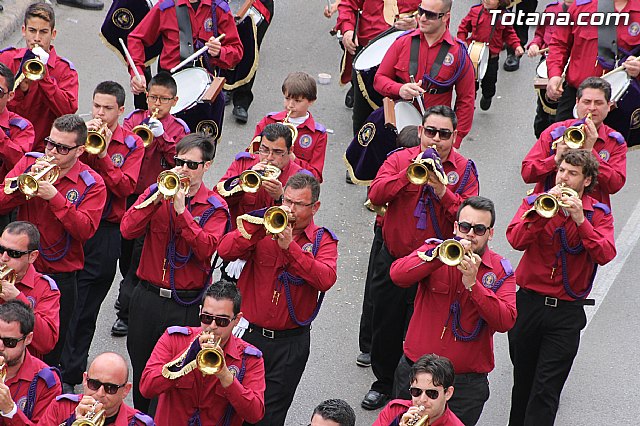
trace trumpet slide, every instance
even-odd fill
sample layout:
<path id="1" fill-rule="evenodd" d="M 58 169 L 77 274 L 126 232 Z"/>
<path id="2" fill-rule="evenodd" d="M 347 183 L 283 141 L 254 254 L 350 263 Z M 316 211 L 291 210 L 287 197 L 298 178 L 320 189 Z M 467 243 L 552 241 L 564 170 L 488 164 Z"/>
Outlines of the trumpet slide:
<path id="1" fill-rule="evenodd" d="M 284 125 L 288 127 L 291 132 L 292 136 L 292 142 L 294 145 L 298 137 L 298 131 L 296 125 L 290 122 L 289 120 L 290 120 L 291 111 L 290 109 L 287 113 L 287 114 L 282 123 Z"/>

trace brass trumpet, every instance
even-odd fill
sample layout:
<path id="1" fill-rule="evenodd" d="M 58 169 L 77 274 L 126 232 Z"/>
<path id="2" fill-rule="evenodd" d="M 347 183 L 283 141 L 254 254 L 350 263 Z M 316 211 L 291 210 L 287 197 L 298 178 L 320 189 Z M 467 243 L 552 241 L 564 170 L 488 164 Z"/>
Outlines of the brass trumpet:
<path id="1" fill-rule="evenodd" d="M 93 155 L 98 155 L 102 153 L 106 148 L 106 135 L 107 123 L 104 123 L 98 130 L 94 130 L 88 131 L 87 136 L 85 144 L 85 151 Z"/>
<path id="2" fill-rule="evenodd" d="M 200 350 L 196 356 L 196 365 L 203 375 L 213 375 L 220 371 L 224 365 L 224 353 L 220 345 L 221 341 L 221 337 L 215 338 L 211 335 L 210 336 L 206 343 L 214 344 L 214 348 L 204 348 Z"/>
<path id="3" fill-rule="evenodd" d="M 19 190 L 29 199 L 37 194 L 39 187 L 39 182 L 43 181 L 47 181 L 53 185 L 59 177 L 60 169 L 56 164 L 51 163 L 55 158 L 51 156 L 43 156 L 36 160 L 36 163 L 40 162 L 47 163 L 47 166 L 37 172 L 29 172 L 18 175 L 17 182 Z"/>
<path id="4" fill-rule="evenodd" d="M 90 411 L 85 415 L 83 419 L 78 419 L 73 422 L 71 426 L 103 426 L 105 422 L 106 418 L 106 413 L 104 409 L 96 412 L 96 408 L 98 403 L 97 400 L 93 405 Z"/>
<path id="5" fill-rule="evenodd" d="M 263 170 L 247 170 L 241 173 L 239 180 L 239 186 L 244 192 L 253 193 L 257 192 L 260 188 L 263 180 L 268 180 L 277 179 L 281 173 L 281 171 L 278 167 L 268 164 L 267 164 Z"/>
<path id="6" fill-rule="evenodd" d="M 571 149 L 580 149 L 583 147 L 586 137 L 584 129 L 585 123 L 583 123 L 577 126 L 571 126 L 567 128 L 563 134 L 562 138 L 567 146 Z M 552 143 L 552 149 L 556 149 L 557 144 L 557 140 Z M 593 114 L 589 113 L 585 119 L 591 119 Z"/>
<path id="7" fill-rule="evenodd" d="M 136 125 L 131 131 L 142 139 L 145 148 L 153 141 L 154 137 L 149 125 L 147 121 L 147 123 Z M 159 108 L 155 108 L 155 109 L 149 120 L 156 119 L 159 112 Z"/>
<path id="8" fill-rule="evenodd" d="M 15 81 L 14 86 L 12 90 L 16 90 L 16 89 L 22 82 L 25 78 L 32 81 L 36 81 L 42 79 L 45 74 L 45 65 L 37 56 L 36 58 L 30 59 L 24 62 L 22 67 L 21 74 Z M 43 49 L 36 44 L 32 50 L 32 52 L 37 49 Z"/>
<path id="9" fill-rule="evenodd" d="M 284 125 L 288 127 L 292 134 L 292 144 L 294 144 L 298 137 L 298 131 L 296 125 L 295 125 L 289 121 L 291 111 L 288 111 L 288 112 L 282 123 Z"/>
<path id="10" fill-rule="evenodd" d="M 413 184 L 418 185 L 422 185 L 426 184 L 429 178 L 429 173 L 435 173 L 432 165 L 422 158 L 423 153 L 419 153 L 409 166 L 408 165 L 407 172 L 407 177 L 409 181 Z"/>
<path id="11" fill-rule="evenodd" d="M 437 258 L 446 265 L 451 266 L 456 266 L 460 264 L 463 259 L 465 254 L 465 250 L 462 244 L 458 240 L 452 239 L 447 239 L 434 248 L 431 256 L 430 256 L 423 252 L 418 252 L 418 256 L 423 260 L 429 262 Z M 470 251 L 469 254 L 471 255 L 474 253 Z"/>
<path id="12" fill-rule="evenodd" d="M 167 170 L 160 173 L 157 179 L 158 190 L 166 199 L 173 198 L 177 194 L 179 190 L 183 189 L 188 193 L 190 186 L 190 179 L 186 176 L 170 170 Z"/>
<path id="13" fill-rule="evenodd" d="M 544 218 L 548 219 L 554 217 L 559 211 L 560 207 L 567 208 L 569 205 L 561 200 L 561 196 L 574 197 L 578 197 L 578 193 L 570 187 L 564 186 L 564 183 L 561 187 L 561 195 L 558 197 L 547 193 L 539 195 L 535 200 L 532 208 L 527 211 L 523 216 L 523 218 L 531 212 L 534 211 Z"/>
<path id="14" fill-rule="evenodd" d="M 414 414 L 412 418 L 409 419 L 406 423 L 407 426 L 428 426 L 429 424 L 428 418 L 429 418 L 428 414 L 425 414 L 421 416 L 419 412 Z M 424 406 L 420 406 L 420 412 L 424 410 Z"/>
<path id="15" fill-rule="evenodd" d="M 0 265 L 0 280 L 4 280 L 8 281 L 11 285 L 15 285 L 17 278 L 15 271 L 6 265 Z M 2 292 L 2 287 L 0 284 L 0 292 Z"/>
<path id="16" fill-rule="evenodd" d="M 274 206 L 266 210 L 264 217 L 264 226 L 269 234 L 278 234 L 284 231 L 288 225 L 289 221 L 288 215 L 286 211 L 280 207 Z"/>

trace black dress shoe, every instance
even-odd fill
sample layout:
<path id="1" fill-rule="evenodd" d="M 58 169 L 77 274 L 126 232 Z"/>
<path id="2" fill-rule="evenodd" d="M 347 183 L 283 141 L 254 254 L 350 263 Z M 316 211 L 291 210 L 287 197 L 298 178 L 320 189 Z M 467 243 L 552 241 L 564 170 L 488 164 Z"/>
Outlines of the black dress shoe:
<path id="1" fill-rule="evenodd" d="M 233 109 L 232 114 L 235 117 L 236 121 L 242 124 L 246 124 L 248 120 L 248 113 L 246 109 L 244 107 L 236 105 Z"/>
<path id="2" fill-rule="evenodd" d="M 371 357 L 370 353 L 361 353 L 357 356 L 356 360 L 356 364 L 361 367 L 370 367 L 371 365 Z"/>
<path id="3" fill-rule="evenodd" d="M 116 299 L 116 300 L 114 304 L 114 309 L 117 311 L 121 310 L 119 309 L 121 308 L 119 299 Z"/>
<path id="4" fill-rule="evenodd" d="M 361 403 L 362 408 L 369 410 L 374 410 L 378 409 L 382 407 L 386 404 L 388 400 L 388 396 L 373 390 L 369 390 L 365 396 Z"/>
<path id="5" fill-rule="evenodd" d="M 354 102 L 354 89 L 352 84 L 350 88 L 347 92 L 345 98 L 345 106 L 350 109 L 353 108 Z"/>
<path id="6" fill-rule="evenodd" d="M 229 106 L 231 104 L 232 96 L 231 92 L 224 90 L 222 92 L 224 95 L 224 104 L 225 106 Z"/>
<path id="7" fill-rule="evenodd" d="M 349 184 L 354 184 L 354 183 L 351 178 L 349 171 L 346 172 L 345 182 Z"/>
<path id="8" fill-rule="evenodd" d="M 481 110 L 486 111 L 490 108 L 492 102 L 492 98 L 486 98 L 483 96 L 482 95 L 480 102 L 480 106 Z"/>
<path id="9" fill-rule="evenodd" d="M 57 3 L 63 5 L 85 9 L 94 10 L 101 10 L 104 8 L 104 4 L 102 0 L 57 0 Z"/>
<path id="10" fill-rule="evenodd" d="M 118 318 L 113 325 L 111 331 L 112 336 L 121 337 L 126 336 L 128 333 L 128 324 L 124 321 L 123 320 Z"/>
<path id="11" fill-rule="evenodd" d="M 504 70 L 510 72 L 515 71 L 519 69 L 519 66 L 520 58 L 518 57 L 514 54 L 509 54 L 507 57 L 503 66 Z"/>

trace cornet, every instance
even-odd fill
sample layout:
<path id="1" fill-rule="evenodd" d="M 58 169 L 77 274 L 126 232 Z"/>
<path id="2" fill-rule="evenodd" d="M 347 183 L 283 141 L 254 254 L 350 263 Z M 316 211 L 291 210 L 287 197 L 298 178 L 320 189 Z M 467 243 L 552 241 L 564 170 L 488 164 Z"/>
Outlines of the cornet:
<path id="1" fill-rule="evenodd" d="M 104 123 L 98 130 L 94 130 L 88 131 L 86 140 L 85 145 L 85 151 L 93 155 L 98 155 L 102 153 L 106 148 L 106 137 L 107 123 Z"/>
<path id="2" fill-rule="evenodd" d="M 263 180 L 268 180 L 277 179 L 281 173 L 281 171 L 278 167 L 268 164 L 267 164 L 263 170 L 247 170 L 241 173 L 239 180 L 239 186 L 244 192 L 253 193 L 257 192 L 260 188 Z"/>
<path id="3" fill-rule="evenodd" d="M 586 137 L 584 129 L 585 124 L 584 122 L 577 126 L 571 126 L 567 128 L 563 134 L 562 138 L 567 146 L 571 149 L 580 149 L 583 147 Z M 552 149 L 556 149 L 557 144 L 559 140 L 555 140 L 552 144 Z M 592 114 L 589 112 L 585 119 L 592 119 Z"/>
<path id="4" fill-rule="evenodd" d="M 4 280 L 8 281 L 11 285 L 15 285 L 17 278 L 15 271 L 6 265 L 0 265 L 0 280 Z M 2 292 L 2 287 L 0 284 L 0 292 Z"/>
<path id="5" fill-rule="evenodd" d="M 157 179 L 158 191 L 167 199 L 173 198 L 182 188 L 188 193 L 190 188 L 190 179 L 185 175 L 179 174 L 171 170 L 167 170 L 160 173 Z"/>
<path id="6" fill-rule="evenodd" d="M 465 254 L 465 250 L 462 244 L 458 240 L 452 239 L 447 239 L 434 248 L 431 256 L 430 256 L 423 252 L 417 252 L 418 256 L 424 261 L 429 262 L 437 258 L 446 265 L 451 266 L 456 266 L 460 264 L 463 259 Z M 469 255 L 474 254 L 470 250 Z"/>
<path id="7" fill-rule="evenodd" d="M 45 74 L 45 65 L 36 55 L 36 58 L 30 59 L 24 62 L 22 67 L 21 74 L 15 81 L 13 89 L 14 91 L 20 85 L 25 78 L 32 81 L 36 81 L 42 79 Z M 33 52 L 39 49 L 42 50 L 42 48 L 36 44 L 32 50 Z"/>
<path id="8" fill-rule="evenodd" d="M 434 173 L 433 167 L 426 160 L 422 159 L 422 153 L 419 153 L 418 155 L 407 168 L 407 177 L 410 182 L 415 185 L 422 185 L 426 184 L 429 178 L 429 173 Z"/>
<path id="9" fill-rule="evenodd" d="M 96 408 L 98 403 L 97 400 L 93 405 L 90 411 L 85 415 L 83 419 L 78 419 L 73 422 L 71 426 L 103 426 L 105 422 L 106 418 L 106 413 L 104 409 L 96 412 Z"/>
<path id="10" fill-rule="evenodd" d="M 48 163 L 44 168 L 37 172 L 29 172 L 21 174 L 17 178 L 17 188 L 25 195 L 27 200 L 36 195 L 39 189 L 39 182 L 43 181 L 47 181 L 52 184 L 56 182 L 59 176 L 60 170 L 56 164 L 51 163 L 55 158 L 51 156 L 43 156 L 36 160 L 36 163 Z M 5 184 L 5 193 L 7 193 L 7 188 Z"/>
<path id="11" fill-rule="evenodd" d="M 142 139 L 145 148 L 153 141 L 154 137 L 153 133 L 148 123 L 136 125 L 131 131 Z M 159 108 L 155 108 L 155 109 L 149 120 L 156 119 L 159 112 Z"/>
<path id="12" fill-rule="evenodd" d="M 534 211 L 544 218 L 548 219 L 554 217 L 559 211 L 560 207 L 565 208 L 569 207 L 569 205 L 561 200 L 561 196 L 574 197 L 578 197 L 579 195 L 575 190 L 562 184 L 560 189 L 562 193 L 557 197 L 548 193 L 540 194 L 535 200 L 532 208 L 525 212 L 523 219 L 531 212 Z"/>
<path id="13" fill-rule="evenodd" d="M 202 348 L 196 356 L 196 365 L 203 375 L 213 375 L 220 371 L 224 365 L 224 353 L 220 345 L 221 341 L 221 337 L 215 338 L 210 334 L 207 343 L 215 345 L 213 348 Z"/>
<path id="14" fill-rule="evenodd" d="M 292 136 L 292 144 L 293 142 L 294 144 L 297 139 L 298 135 L 298 131 L 296 125 L 295 125 L 289 121 L 291 113 L 290 109 L 287 114 L 282 123 L 284 125 L 288 127 L 291 132 Z"/>
<path id="15" fill-rule="evenodd" d="M 288 215 L 286 211 L 280 207 L 274 206 L 266 210 L 264 217 L 264 226 L 269 234 L 278 234 L 284 231 L 288 225 L 289 221 Z"/>
<path id="16" fill-rule="evenodd" d="M 412 418 L 409 419 L 406 423 L 407 426 L 428 426 L 429 424 L 428 418 L 429 418 L 428 414 L 420 415 L 419 413 L 423 411 L 425 407 L 421 406 L 419 407 L 420 411 L 415 413 Z"/>

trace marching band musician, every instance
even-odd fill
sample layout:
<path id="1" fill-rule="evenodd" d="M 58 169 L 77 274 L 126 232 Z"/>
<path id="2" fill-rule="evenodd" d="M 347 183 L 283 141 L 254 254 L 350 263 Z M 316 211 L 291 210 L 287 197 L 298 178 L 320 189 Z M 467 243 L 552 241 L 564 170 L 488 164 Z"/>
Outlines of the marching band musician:
<path id="1" fill-rule="evenodd" d="M 33 3 L 26 9 L 22 32 L 27 48 L 18 48 L 10 47 L 0 52 L 0 62 L 8 65 L 12 72 L 16 75 L 22 76 L 24 62 L 31 59 L 35 59 L 43 65 L 43 74 L 39 80 L 23 79 L 15 90 L 15 95 L 8 105 L 8 109 L 31 121 L 35 130 L 35 138 L 32 151 L 43 152 L 45 145 L 44 139 L 48 134 L 55 119 L 63 115 L 75 113 L 78 107 L 78 75 L 72 63 L 66 59 L 58 55 L 52 43 L 56 36 L 57 32 L 55 28 L 55 14 L 53 8 L 47 3 Z"/>
<path id="2" fill-rule="evenodd" d="M 583 305 L 594 305 L 593 299 L 587 299 L 593 284 L 597 265 L 605 265 L 616 255 L 613 220 L 609 207 L 588 195 L 597 183 L 599 163 L 590 150 L 570 150 L 560 158 L 554 187 L 548 193 L 557 200 L 557 214 L 547 219 L 529 209 L 538 195 L 531 195 L 525 199 L 507 229 L 507 239 L 514 249 L 524 252 L 516 272 L 519 289 L 516 295 L 518 315 L 515 326 L 508 332 L 510 356 L 514 367 L 514 379 L 509 426 L 532 424 L 544 426 L 554 424 L 561 392 L 578 350 L 581 330 L 587 325 Z M 574 189 L 575 195 L 565 195 L 566 188 Z"/>
<path id="3" fill-rule="evenodd" d="M 139 385 L 143 369 L 156 343 L 166 328 L 174 324 L 198 325 L 198 303 L 210 280 L 211 272 L 211 258 L 228 226 L 228 211 L 225 201 L 204 185 L 203 176 L 211 166 L 215 153 L 215 148 L 210 139 L 202 133 L 194 133 L 184 137 L 176 146 L 175 168 L 171 170 L 177 174 L 176 191 L 175 195 L 166 197 L 160 193 L 169 187 L 165 184 L 154 184 L 143 193 L 122 218 L 121 229 L 123 238 L 132 239 L 144 235 L 144 243 L 137 273 L 140 282 L 135 288 L 132 295 L 127 346 L 133 368 L 134 404 L 140 410 L 148 413 L 149 401 L 140 394 Z"/>
<path id="4" fill-rule="evenodd" d="M 298 173 L 289 178 L 285 186 L 281 209 L 287 214 L 288 222 L 281 232 L 268 235 L 264 225 L 264 210 L 252 212 L 240 217 L 237 229 L 223 237 L 218 248 L 219 257 L 226 260 L 245 259 L 246 263 L 240 274 L 238 285 L 243 295 L 242 311 L 249 324 L 243 336 L 244 340 L 256 346 L 264 355 L 266 377 L 265 416 L 257 425 L 285 425 L 286 416 L 305 368 L 310 351 L 310 326 L 320 309 L 324 295 L 335 283 L 337 278 L 337 238 L 333 232 L 314 223 L 313 217 L 320 207 L 320 185 L 313 175 Z"/>
<path id="5" fill-rule="evenodd" d="M 373 305 L 371 359 L 376 380 L 362 402 L 363 408 L 372 410 L 382 407 L 392 391 L 394 372 L 402 355 L 402 342 L 406 320 L 411 316 L 415 286 L 411 289 L 402 289 L 394 285 L 389 275 L 389 268 L 396 259 L 406 256 L 421 245 L 426 238 L 434 237 L 444 239 L 452 237 L 458 208 L 464 199 L 478 195 L 479 185 L 475 164 L 461 155 L 453 147 L 457 132 L 457 116 L 449 106 L 437 105 L 428 108 L 419 129 L 421 145 L 411 148 L 399 150 L 389 155 L 370 187 L 369 198 L 374 205 L 388 205 L 382 226 L 384 244 L 376 257 L 371 285 L 371 296 Z M 407 169 L 416 160 L 430 169 L 426 183 L 410 183 Z"/>
<path id="6" fill-rule="evenodd" d="M 0 374 L 5 376 L 0 381 L 0 425 L 32 425 L 37 424 L 47 408 L 61 391 L 60 380 L 55 369 L 48 366 L 44 362 L 30 354 L 27 348 L 31 343 L 34 336 L 34 326 L 35 320 L 33 312 L 29 306 L 20 300 L 12 300 L 0 305 L 0 328 L 2 347 L 0 351 L 0 362 L 4 371 Z"/>
<path id="7" fill-rule="evenodd" d="M 126 209 L 126 198 L 132 194 L 136 186 L 144 153 L 144 147 L 141 138 L 125 129 L 117 122 L 124 111 L 125 91 L 121 84 L 111 81 L 105 81 L 98 84 L 93 92 L 92 111 L 92 119 L 87 122 L 88 132 L 94 132 L 93 138 L 100 141 L 84 151 L 81 160 L 99 174 L 104 180 L 107 192 L 107 199 L 97 231 L 83 246 L 85 257 L 84 267 L 78 274 L 77 284 L 78 298 L 75 311 L 69 327 L 68 338 L 64 348 L 61 362 L 63 382 L 68 389 L 82 382 L 82 374 L 86 371 L 88 355 L 95 330 L 100 307 L 108 292 L 114 279 L 120 252 L 120 223 Z"/>
<path id="8" fill-rule="evenodd" d="M 459 148 L 462 140 L 471 130 L 475 100 L 475 79 L 473 65 L 462 42 L 453 38 L 448 29 L 452 0 L 423 0 L 418 9 L 418 29 L 398 38 L 386 53 L 374 79 L 374 87 L 381 95 L 397 99 L 411 100 L 422 96 L 425 108 L 432 105 L 452 105 L 452 89 L 456 92 L 455 110 L 460 122 L 454 147 Z M 417 68 L 415 82 L 411 82 L 411 57 L 416 56 Z M 420 41 L 418 50 L 417 44 L 413 55 L 411 53 L 413 42 L 418 37 Z"/>
<path id="9" fill-rule="evenodd" d="M 462 201 L 454 225 L 454 234 L 464 249 L 457 265 L 449 266 L 435 256 L 437 246 L 443 256 L 443 246 L 429 240 L 413 253 L 394 262 L 391 267 L 390 276 L 394 283 L 401 287 L 408 287 L 419 281 L 414 310 L 404 342 L 404 353 L 396 370 L 394 384 L 394 396 L 408 398 L 409 383 L 407 379 L 415 360 L 422 354 L 435 352 L 452 360 L 456 373 L 454 383 L 457 392 L 449 401 L 449 407 L 466 426 L 475 425 L 480 417 L 484 404 L 490 395 L 487 375 L 494 369 L 493 336 L 494 332 L 506 332 L 514 325 L 516 317 L 515 294 L 516 280 L 510 262 L 490 249 L 487 245 L 494 235 L 495 209 L 492 201 L 483 197 L 472 197 Z"/>
<path id="10" fill-rule="evenodd" d="M 158 426 L 195 424 L 229 426 L 240 426 L 244 422 L 255 423 L 263 417 L 265 409 L 264 404 L 264 363 L 259 350 L 232 334 L 232 330 L 242 317 L 240 292 L 234 284 L 228 281 L 219 281 L 210 285 L 203 297 L 200 309 L 200 327 L 170 326 L 157 343 L 142 375 L 141 390 L 146 397 L 158 397 L 158 406 L 155 417 Z M 201 350 L 215 349 L 217 363 L 204 365 L 209 370 L 197 371 L 203 366 L 199 363 Z"/>
<path id="11" fill-rule="evenodd" d="M 310 426 L 356 426 L 356 416 L 352 407 L 345 401 L 341 399 L 329 399 L 320 403 L 314 408 L 311 420 Z"/>
<path id="12" fill-rule="evenodd" d="M 604 123 L 612 105 L 611 100 L 611 85 L 606 81 L 597 77 L 589 77 L 580 84 L 577 93 L 577 113 L 583 120 L 571 119 L 556 123 L 544 131 L 522 162 L 521 174 L 526 183 L 535 183 L 534 193 L 546 192 L 555 185 L 557 165 L 564 154 L 575 149 L 567 146 L 564 135 L 565 131 L 572 126 L 582 126 L 584 137 L 580 148 L 590 150 L 599 163 L 597 184 L 590 193 L 593 198 L 611 207 L 610 194 L 616 194 L 626 183 L 626 160 L 627 146 L 622 135 Z M 592 118 L 585 118 L 589 113 Z"/>
<path id="13" fill-rule="evenodd" d="M 129 369 L 126 361 L 121 355 L 111 352 L 104 352 L 97 356 L 83 375 L 83 382 L 84 394 L 63 394 L 58 396 L 53 400 L 40 420 L 39 425 L 71 425 L 77 420 L 82 420 L 102 418 L 105 425 L 124 426 L 155 426 L 154 419 L 127 405 L 124 400 L 131 390 L 133 384 L 128 381 Z"/>
<path id="14" fill-rule="evenodd" d="M 84 152 L 87 135 L 87 129 L 83 120 L 77 115 L 68 114 L 56 119 L 46 140 L 45 153 L 27 153 L 6 176 L 4 190 L 0 195 L 0 213 L 6 213 L 19 206 L 17 219 L 31 222 L 37 227 L 41 235 L 39 254 L 34 264 L 36 270 L 51 277 L 60 289 L 60 336 L 55 347 L 44 359 L 50 366 L 57 366 L 63 349 L 70 320 L 75 307 L 77 294 L 77 272 L 83 269 L 84 261 L 83 244 L 94 235 L 98 227 L 106 198 L 105 184 L 102 177 L 78 159 Z M 18 189 L 17 177 L 25 172 L 37 173 L 53 163 L 60 173 L 53 183 L 46 178 L 39 181 L 37 191 L 30 200 Z"/>
<path id="15" fill-rule="evenodd" d="M 420 357 L 412 366 L 407 378 L 412 387 L 409 388 L 410 400 L 396 399 L 390 402 L 380 413 L 373 426 L 412 426 L 418 423 L 424 416 L 428 416 L 425 425 L 438 426 L 460 426 L 464 425 L 449 408 L 449 403 L 458 384 L 455 384 L 454 367 L 449 359 L 435 354 L 427 354 Z"/>
<path id="16" fill-rule="evenodd" d="M 9 224 L 5 229 L 0 237 L 0 263 L 12 269 L 17 276 L 14 284 L 5 279 L 1 281 L 0 303 L 4 303 L 14 300 L 18 300 L 30 306 L 33 310 L 35 321 L 33 328 L 34 332 L 32 340 L 28 347 L 30 354 L 40 359 L 55 347 L 59 334 L 59 323 L 60 293 L 55 282 L 51 278 L 36 271 L 33 265 L 39 254 L 40 234 L 33 224 L 23 221 L 16 221 Z"/>

